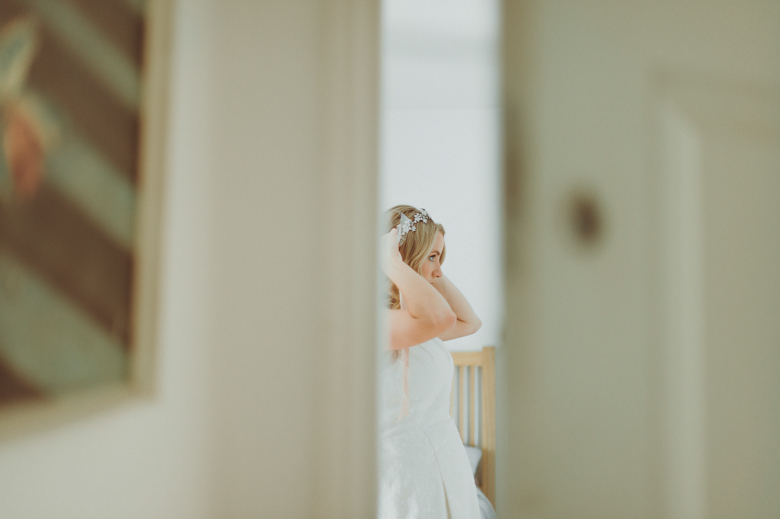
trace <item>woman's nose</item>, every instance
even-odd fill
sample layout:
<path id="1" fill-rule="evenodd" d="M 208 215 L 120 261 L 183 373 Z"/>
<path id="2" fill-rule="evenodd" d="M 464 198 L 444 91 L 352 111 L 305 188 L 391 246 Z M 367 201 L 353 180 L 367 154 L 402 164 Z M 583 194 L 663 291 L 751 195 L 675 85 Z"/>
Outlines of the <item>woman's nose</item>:
<path id="1" fill-rule="evenodd" d="M 433 276 L 434 278 L 438 278 L 442 276 L 442 272 L 440 267 L 437 266 L 434 270 L 433 272 Z"/>

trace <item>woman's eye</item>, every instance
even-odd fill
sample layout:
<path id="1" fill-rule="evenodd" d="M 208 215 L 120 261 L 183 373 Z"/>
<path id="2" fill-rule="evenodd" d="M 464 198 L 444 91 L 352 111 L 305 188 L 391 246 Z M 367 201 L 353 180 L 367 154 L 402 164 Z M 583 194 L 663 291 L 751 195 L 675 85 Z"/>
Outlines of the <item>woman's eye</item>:
<path id="1" fill-rule="evenodd" d="M 435 259 L 435 255 L 433 255 L 429 257 L 429 260 L 433 261 Z"/>

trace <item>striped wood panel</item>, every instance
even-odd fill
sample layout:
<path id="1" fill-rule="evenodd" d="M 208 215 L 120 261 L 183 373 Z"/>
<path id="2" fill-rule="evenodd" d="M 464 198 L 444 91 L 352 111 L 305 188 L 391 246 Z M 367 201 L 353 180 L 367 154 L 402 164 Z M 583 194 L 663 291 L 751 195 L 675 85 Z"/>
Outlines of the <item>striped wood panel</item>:
<path id="1" fill-rule="evenodd" d="M 143 45 L 146 11 L 121 0 L 0 0 L 0 36 L 22 23 L 32 28 L 14 40 L 28 47 L 4 46 L 0 37 L 0 57 L 13 64 L 14 48 L 35 48 L 31 64 L 22 84 L 22 95 L 37 108 L 27 114 L 43 127 L 52 128 L 57 137 L 42 151 L 44 167 L 41 186 L 30 196 L 20 197 L 15 190 L 17 174 L 5 153 L 0 154 L 0 306 L 6 310 L 0 318 L 0 406 L 53 395 L 77 387 L 91 387 L 124 380 L 133 343 L 132 287 L 136 260 L 134 248 L 140 113 L 140 87 L 144 72 Z M 0 121 L 0 136 L 6 133 L 5 120 Z"/>

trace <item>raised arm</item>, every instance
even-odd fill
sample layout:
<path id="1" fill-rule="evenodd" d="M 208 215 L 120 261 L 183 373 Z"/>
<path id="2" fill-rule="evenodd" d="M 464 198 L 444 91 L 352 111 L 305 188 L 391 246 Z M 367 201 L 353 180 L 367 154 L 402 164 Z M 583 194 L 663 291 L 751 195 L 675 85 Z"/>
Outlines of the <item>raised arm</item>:
<path id="1" fill-rule="evenodd" d="M 403 261 L 399 252 L 395 228 L 383 237 L 383 270 L 390 280 L 399 288 L 405 304 L 401 309 L 389 310 L 390 318 L 390 349 L 397 350 L 417 345 L 443 334 L 455 324 L 457 318 L 444 296 Z"/>
<path id="2" fill-rule="evenodd" d="M 446 300 L 452 310 L 456 314 L 457 318 L 455 325 L 438 336 L 443 340 L 449 340 L 473 334 L 481 328 L 481 322 L 464 296 L 459 290 L 446 276 L 442 276 L 434 280 L 433 285 L 436 289 Z"/>

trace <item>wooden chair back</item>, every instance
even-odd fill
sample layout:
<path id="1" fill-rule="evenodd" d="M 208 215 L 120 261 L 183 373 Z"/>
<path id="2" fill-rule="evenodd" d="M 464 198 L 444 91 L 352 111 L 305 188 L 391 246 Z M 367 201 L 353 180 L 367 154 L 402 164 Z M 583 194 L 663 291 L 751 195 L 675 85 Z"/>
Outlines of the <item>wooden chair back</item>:
<path id="1" fill-rule="evenodd" d="M 481 448 L 482 455 L 476 478 L 477 483 L 491 502 L 495 505 L 495 435 L 496 431 L 495 410 L 495 347 L 485 347 L 480 351 L 452 352 L 455 368 L 451 401 L 451 414 L 455 419 L 464 444 Z"/>

